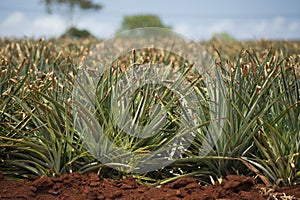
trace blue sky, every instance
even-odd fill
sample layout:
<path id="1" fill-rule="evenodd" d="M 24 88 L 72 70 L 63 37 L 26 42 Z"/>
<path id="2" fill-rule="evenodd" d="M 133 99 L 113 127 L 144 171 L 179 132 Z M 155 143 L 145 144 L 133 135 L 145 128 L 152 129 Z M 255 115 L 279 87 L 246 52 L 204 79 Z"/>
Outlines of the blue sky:
<path id="1" fill-rule="evenodd" d="M 75 22 L 79 28 L 83 28 L 87 29 L 99 38 L 107 38 L 115 33 L 120 26 L 124 15 L 145 14 L 154 14 L 159 16 L 166 25 L 171 25 L 175 31 L 197 40 L 206 39 L 210 39 L 213 34 L 217 32 L 226 32 L 238 39 L 300 39 L 300 0 L 204 0 L 100 0 L 93 0 L 105 7 L 101 10 L 96 12 L 92 11 L 85 12 L 77 11 L 75 17 Z M 50 15 L 46 13 L 45 7 L 40 0 L 0 0 L 0 37 L 33 37 L 37 38 L 42 37 L 50 38 L 59 36 L 65 31 L 67 26 L 66 13 L 67 10 L 62 8 Z"/>

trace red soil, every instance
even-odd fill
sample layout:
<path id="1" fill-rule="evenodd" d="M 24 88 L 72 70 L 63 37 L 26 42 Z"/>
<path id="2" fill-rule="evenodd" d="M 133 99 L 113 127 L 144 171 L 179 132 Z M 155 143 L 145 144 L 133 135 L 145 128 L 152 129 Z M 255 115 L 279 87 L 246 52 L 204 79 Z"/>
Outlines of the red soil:
<path id="1" fill-rule="evenodd" d="M 7 180 L 0 172 L 0 199 L 45 199 L 49 200 L 66 199 L 78 200 L 124 199 L 128 200 L 137 199 L 152 200 L 166 199 L 170 200 L 181 199 L 186 199 L 212 200 L 217 199 L 221 200 L 230 199 L 246 199 L 250 200 L 271 199 L 280 199 L 284 196 L 290 196 L 290 199 L 300 199 L 300 186 L 287 188 L 266 188 L 260 184 L 256 184 L 255 179 L 249 177 L 232 175 L 223 180 L 221 184 L 212 185 L 207 187 L 200 186 L 194 178 L 182 178 L 158 188 L 150 187 L 140 184 L 130 177 L 120 180 L 104 179 L 96 174 L 83 175 L 79 173 L 65 174 L 57 178 L 42 177 L 38 177 L 33 180 L 15 181 Z"/>

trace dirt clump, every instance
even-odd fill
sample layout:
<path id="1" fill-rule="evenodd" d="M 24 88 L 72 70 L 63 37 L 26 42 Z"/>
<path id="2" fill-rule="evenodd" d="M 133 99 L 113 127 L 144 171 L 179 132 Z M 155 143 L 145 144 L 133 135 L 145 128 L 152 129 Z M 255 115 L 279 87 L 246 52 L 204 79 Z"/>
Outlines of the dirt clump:
<path id="1" fill-rule="evenodd" d="M 271 199 L 269 194 L 265 188 L 264 192 L 256 183 L 255 179 L 248 177 L 231 175 L 222 180 L 221 184 L 217 184 L 204 187 L 198 184 L 196 180 L 188 177 L 179 179 L 171 183 L 165 185 L 159 188 L 151 187 L 140 184 L 130 176 L 125 179 L 116 180 L 110 179 L 105 179 L 96 174 L 91 174 L 85 175 L 77 173 L 65 174 L 59 177 L 52 178 L 46 177 L 37 177 L 32 180 L 14 181 L 8 180 L 0 172 L 0 199 L 42 199 L 55 200 L 59 199 L 86 200 L 96 200 L 117 199 L 130 200 L 134 199 L 143 200 L 161 200 L 166 199 L 175 200 L 179 199 L 192 200 L 239 199 L 243 199 L 248 200 L 253 199 L 257 200 L 266 199 Z M 277 194 L 294 195 L 294 199 L 300 198 L 300 186 L 288 188 L 272 188 L 272 194 Z"/>

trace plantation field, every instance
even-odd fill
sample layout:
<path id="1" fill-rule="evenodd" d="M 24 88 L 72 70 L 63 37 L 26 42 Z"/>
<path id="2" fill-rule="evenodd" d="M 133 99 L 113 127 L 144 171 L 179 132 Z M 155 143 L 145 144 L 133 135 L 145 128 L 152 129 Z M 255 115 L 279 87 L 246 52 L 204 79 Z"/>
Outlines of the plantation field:
<path id="1" fill-rule="evenodd" d="M 212 137 L 208 153 L 204 155 L 199 154 L 199 150 L 206 144 L 205 138 L 209 133 L 209 126 L 213 123 L 208 113 L 209 105 L 212 95 L 206 94 L 206 86 L 201 79 L 202 75 L 189 71 L 191 64 L 174 54 L 150 49 L 133 51 L 118 59 L 119 63 L 112 64 L 101 78 L 95 92 L 98 100 L 96 117 L 103 128 L 104 134 L 117 146 L 135 153 L 137 160 L 127 160 L 125 155 L 109 156 L 105 165 L 98 160 L 102 139 L 92 133 L 88 136 L 76 128 L 77 119 L 85 115 L 74 115 L 74 90 L 78 74 L 85 64 L 85 60 L 101 41 L 93 40 L 70 40 L 66 39 L 48 40 L 16 40 L 0 39 L 0 170 L 7 178 L 12 180 L 27 179 L 33 176 L 44 176 L 53 177 L 74 172 L 87 174 L 96 173 L 105 178 L 119 179 L 131 175 L 137 182 L 153 186 L 164 185 L 183 177 L 192 177 L 205 186 L 222 182 L 229 175 L 241 175 L 249 177 L 267 187 L 292 187 L 300 184 L 300 42 L 296 41 L 211 41 L 198 43 L 212 56 L 222 82 L 220 101 L 226 111 L 221 129 L 221 133 L 218 139 Z M 172 68 L 181 70 L 199 96 L 199 110 L 204 111 L 196 114 L 203 122 L 193 131 L 194 137 L 182 155 L 173 160 L 170 164 L 154 171 L 136 173 L 127 167 L 134 167 L 140 157 L 156 150 L 174 140 L 181 118 L 180 105 L 165 88 L 144 94 L 142 90 L 153 91 L 152 85 L 137 92 L 130 108 L 130 113 L 143 127 L 149 124 L 153 127 L 150 109 L 157 103 L 168 109 L 166 126 L 156 134 L 148 138 L 139 138 L 135 135 L 125 134 L 123 129 L 115 128 L 115 120 L 110 119 L 110 113 L 118 113 L 119 107 L 111 107 L 110 93 L 114 88 L 113 84 L 123 73 L 134 66 L 157 64 L 162 63 Z M 93 138 L 94 143 L 87 145 L 84 140 Z M 120 160 L 125 159 L 126 167 Z M 156 99 L 154 95 L 162 95 Z M 167 153 L 173 149 L 166 149 Z"/>

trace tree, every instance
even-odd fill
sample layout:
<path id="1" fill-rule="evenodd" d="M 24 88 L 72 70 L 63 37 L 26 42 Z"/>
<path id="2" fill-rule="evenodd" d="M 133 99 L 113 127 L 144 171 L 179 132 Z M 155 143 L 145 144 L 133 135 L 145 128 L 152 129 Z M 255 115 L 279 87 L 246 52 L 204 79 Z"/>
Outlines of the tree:
<path id="1" fill-rule="evenodd" d="M 43 4 L 44 2 L 46 6 L 47 13 L 51 14 L 53 11 L 53 7 L 54 5 L 61 6 L 66 6 L 68 10 L 68 12 L 64 12 L 68 14 L 68 19 L 69 25 L 68 23 L 69 30 L 73 25 L 74 27 L 73 21 L 75 9 L 78 8 L 82 10 L 98 10 L 102 9 L 102 5 L 94 3 L 90 0 L 42 0 Z"/>
<path id="2" fill-rule="evenodd" d="M 160 18 L 157 16 L 149 14 L 145 14 L 147 15 L 138 15 L 126 16 L 124 17 L 120 28 L 119 31 L 123 31 L 138 28 L 153 27 L 166 28 L 171 29 L 171 27 L 163 24 Z"/>

